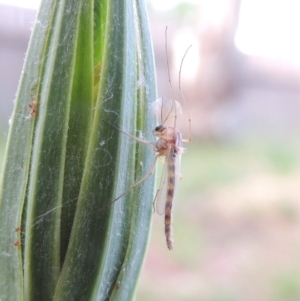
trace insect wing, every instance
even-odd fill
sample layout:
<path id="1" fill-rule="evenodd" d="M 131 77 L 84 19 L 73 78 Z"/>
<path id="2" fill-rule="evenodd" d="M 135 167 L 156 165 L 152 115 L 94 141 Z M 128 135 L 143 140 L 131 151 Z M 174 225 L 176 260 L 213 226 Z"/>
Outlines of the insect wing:
<path id="1" fill-rule="evenodd" d="M 180 172 L 181 170 L 181 157 L 182 153 L 180 152 L 179 151 L 176 155 L 175 160 L 175 175 L 174 190 L 173 201 L 175 200 L 176 194 L 178 188 L 179 182 L 180 179 L 181 181 L 182 176 Z"/>
<path id="2" fill-rule="evenodd" d="M 160 182 L 159 188 L 157 192 L 155 200 L 156 206 L 156 212 L 161 215 L 163 215 L 165 212 L 165 206 L 167 193 L 168 179 L 168 171 L 167 160 L 165 160 L 161 177 Z"/>
<path id="3" fill-rule="evenodd" d="M 156 203 L 156 209 L 157 213 L 161 215 L 165 214 L 166 208 L 166 203 L 168 195 L 168 191 L 169 189 L 173 189 L 173 197 L 172 201 L 174 200 L 179 181 L 181 177 L 180 172 L 181 157 L 181 153 L 177 153 L 175 157 L 170 153 L 169 152 L 166 156 L 161 179 L 159 189 L 157 193 L 155 201 Z M 171 185 L 172 179 L 173 177 L 173 183 L 175 183 Z"/>
<path id="4" fill-rule="evenodd" d="M 161 124 L 172 126 L 174 123 L 174 119 L 176 115 L 182 114 L 182 108 L 179 102 L 175 100 L 169 99 L 158 98 L 151 104 L 150 109 L 155 116 L 159 119 Z"/>

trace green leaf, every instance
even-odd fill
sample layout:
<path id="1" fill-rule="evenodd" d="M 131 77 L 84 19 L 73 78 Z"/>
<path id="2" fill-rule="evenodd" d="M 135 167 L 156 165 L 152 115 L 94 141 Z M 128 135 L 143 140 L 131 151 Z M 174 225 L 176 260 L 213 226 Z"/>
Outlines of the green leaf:
<path id="1" fill-rule="evenodd" d="M 144 3 L 137 0 L 97 0 L 55 0 L 43 2 L 38 16 L 25 63 L 11 126 L 1 187 L 0 219 L 0 300 L 128 300 L 133 297 L 136 284 L 145 253 L 151 223 L 154 177 L 150 177 L 139 186 L 111 205 L 129 187 L 150 171 L 154 156 L 152 149 L 147 145 L 137 143 L 116 128 L 135 136 L 141 133 L 149 138 L 154 121 L 149 112 L 149 104 L 156 98 L 155 77 L 152 48 Z M 14 230 L 21 227 L 21 232 Z"/>
<path id="2" fill-rule="evenodd" d="M 85 151 L 85 137 L 88 132 L 91 116 L 92 90 L 93 86 L 92 67 L 92 10 L 88 8 L 93 4 L 78 0 L 72 2 L 72 6 L 66 1 L 55 6 L 51 36 L 44 61 L 44 69 L 41 78 L 41 85 L 32 157 L 25 222 L 24 259 L 25 263 L 24 270 L 25 296 L 26 300 L 51 300 L 60 274 L 61 265 L 66 251 L 76 203 L 76 199 L 80 186 Z M 87 50 L 83 51 L 82 42 L 83 37 Z"/>
<path id="3" fill-rule="evenodd" d="M 152 211 L 153 196 L 151 192 L 149 195 L 149 181 L 152 188 L 154 184 L 154 176 L 147 181 L 143 183 L 136 189 L 133 201 L 134 202 L 129 243 L 125 259 L 122 266 L 121 271 L 116 282 L 116 287 L 110 299 L 113 300 L 131 300 L 134 296 L 138 277 L 144 258 L 146 245 L 151 224 L 151 220 L 150 215 Z M 143 1 L 136 0 L 137 15 L 139 20 L 137 29 L 140 37 L 138 46 L 139 70 L 139 81 L 143 83 L 139 89 L 138 98 L 138 122 L 142 128 L 145 127 L 148 133 L 152 131 L 154 121 L 146 122 L 148 118 L 151 118 L 147 109 L 147 103 L 156 98 L 156 92 L 153 88 L 155 85 L 155 74 L 151 41 L 148 38 L 150 34 L 146 12 L 146 8 Z M 150 170 L 154 160 L 153 155 L 147 159 L 149 152 L 143 145 L 138 145 L 137 153 L 138 155 L 135 166 L 137 173 L 136 180 L 141 177 L 140 175 Z M 145 162 L 142 169 L 139 162 Z"/>
<path id="4" fill-rule="evenodd" d="M 27 54 L 17 95 L 16 101 L 10 127 L 2 173 L 0 196 L 0 300 L 23 300 L 23 269 L 21 241 L 21 233 L 23 233 L 21 218 L 22 218 L 28 180 L 29 176 L 30 160 L 34 134 L 35 120 L 30 114 L 29 104 L 38 101 L 38 96 L 40 84 L 40 78 L 42 70 L 45 53 L 49 37 L 49 30 L 53 16 L 53 2 L 46 2 L 40 11 L 37 20 L 43 20 L 43 24 L 37 21 L 32 35 L 29 48 L 33 50 L 27 53 Z"/>

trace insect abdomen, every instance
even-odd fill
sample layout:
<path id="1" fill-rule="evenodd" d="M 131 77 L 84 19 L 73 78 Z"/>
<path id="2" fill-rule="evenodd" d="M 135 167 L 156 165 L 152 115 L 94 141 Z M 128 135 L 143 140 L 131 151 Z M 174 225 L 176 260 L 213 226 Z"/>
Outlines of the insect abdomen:
<path id="1" fill-rule="evenodd" d="M 167 245 L 168 249 L 171 250 L 173 249 L 172 228 L 172 204 L 174 196 L 174 192 L 175 174 L 175 165 L 173 160 L 175 156 L 175 154 L 171 154 L 172 158 L 168 163 L 167 161 L 168 167 L 168 180 L 167 199 L 165 207 L 165 233 Z"/>

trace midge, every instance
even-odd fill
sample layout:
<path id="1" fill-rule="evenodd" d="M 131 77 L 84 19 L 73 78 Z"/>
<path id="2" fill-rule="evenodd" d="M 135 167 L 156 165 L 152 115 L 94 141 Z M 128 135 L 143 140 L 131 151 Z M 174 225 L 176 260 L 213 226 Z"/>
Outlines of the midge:
<path id="1" fill-rule="evenodd" d="M 128 193 L 134 188 L 140 184 L 153 174 L 158 157 L 164 160 L 164 165 L 160 184 L 155 197 L 156 210 L 159 215 L 165 215 L 165 233 L 167 246 L 169 250 L 173 250 L 172 227 L 172 206 L 178 184 L 178 182 L 181 178 L 180 172 L 181 156 L 185 151 L 186 149 L 182 146 L 183 142 L 188 143 L 191 141 L 191 121 L 181 86 L 181 73 L 183 62 L 187 53 L 191 46 L 188 47 L 181 61 L 179 73 L 179 90 L 181 94 L 188 117 L 189 127 L 188 139 L 183 139 L 181 133 L 176 127 L 177 119 L 177 115 L 181 109 L 180 105 L 174 98 L 170 75 L 168 57 L 167 33 L 167 29 L 166 27 L 165 36 L 165 47 L 169 82 L 173 99 L 166 101 L 160 98 L 155 101 L 152 106 L 160 115 L 160 125 L 156 126 L 152 132 L 158 139 L 156 143 L 146 140 L 140 139 L 122 131 L 121 132 L 135 140 L 152 146 L 156 154 L 154 161 L 150 170 L 147 174 L 134 184 L 114 201 L 116 201 Z M 170 118 L 174 118 L 174 123 L 170 122 Z M 169 125 L 166 125 L 167 121 Z"/>

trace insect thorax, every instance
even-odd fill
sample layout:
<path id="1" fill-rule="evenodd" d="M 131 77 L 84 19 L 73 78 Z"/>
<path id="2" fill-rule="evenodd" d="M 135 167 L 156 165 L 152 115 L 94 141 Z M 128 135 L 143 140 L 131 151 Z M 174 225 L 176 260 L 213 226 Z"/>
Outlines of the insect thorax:
<path id="1" fill-rule="evenodd" d="M 169 151 L 177 153 L 178 150 L 179 152 L 182 146 L 182 136 L 180 132 L 176 128 L 170 127 L 163 127 L 159 126 L 155 128 L 154 133 L 159 139 L 157 140 L 156 145 L 157 151 L 163 155 L 165 152 Z M 155 130 L 159 128 L 159 131 Z"/>

